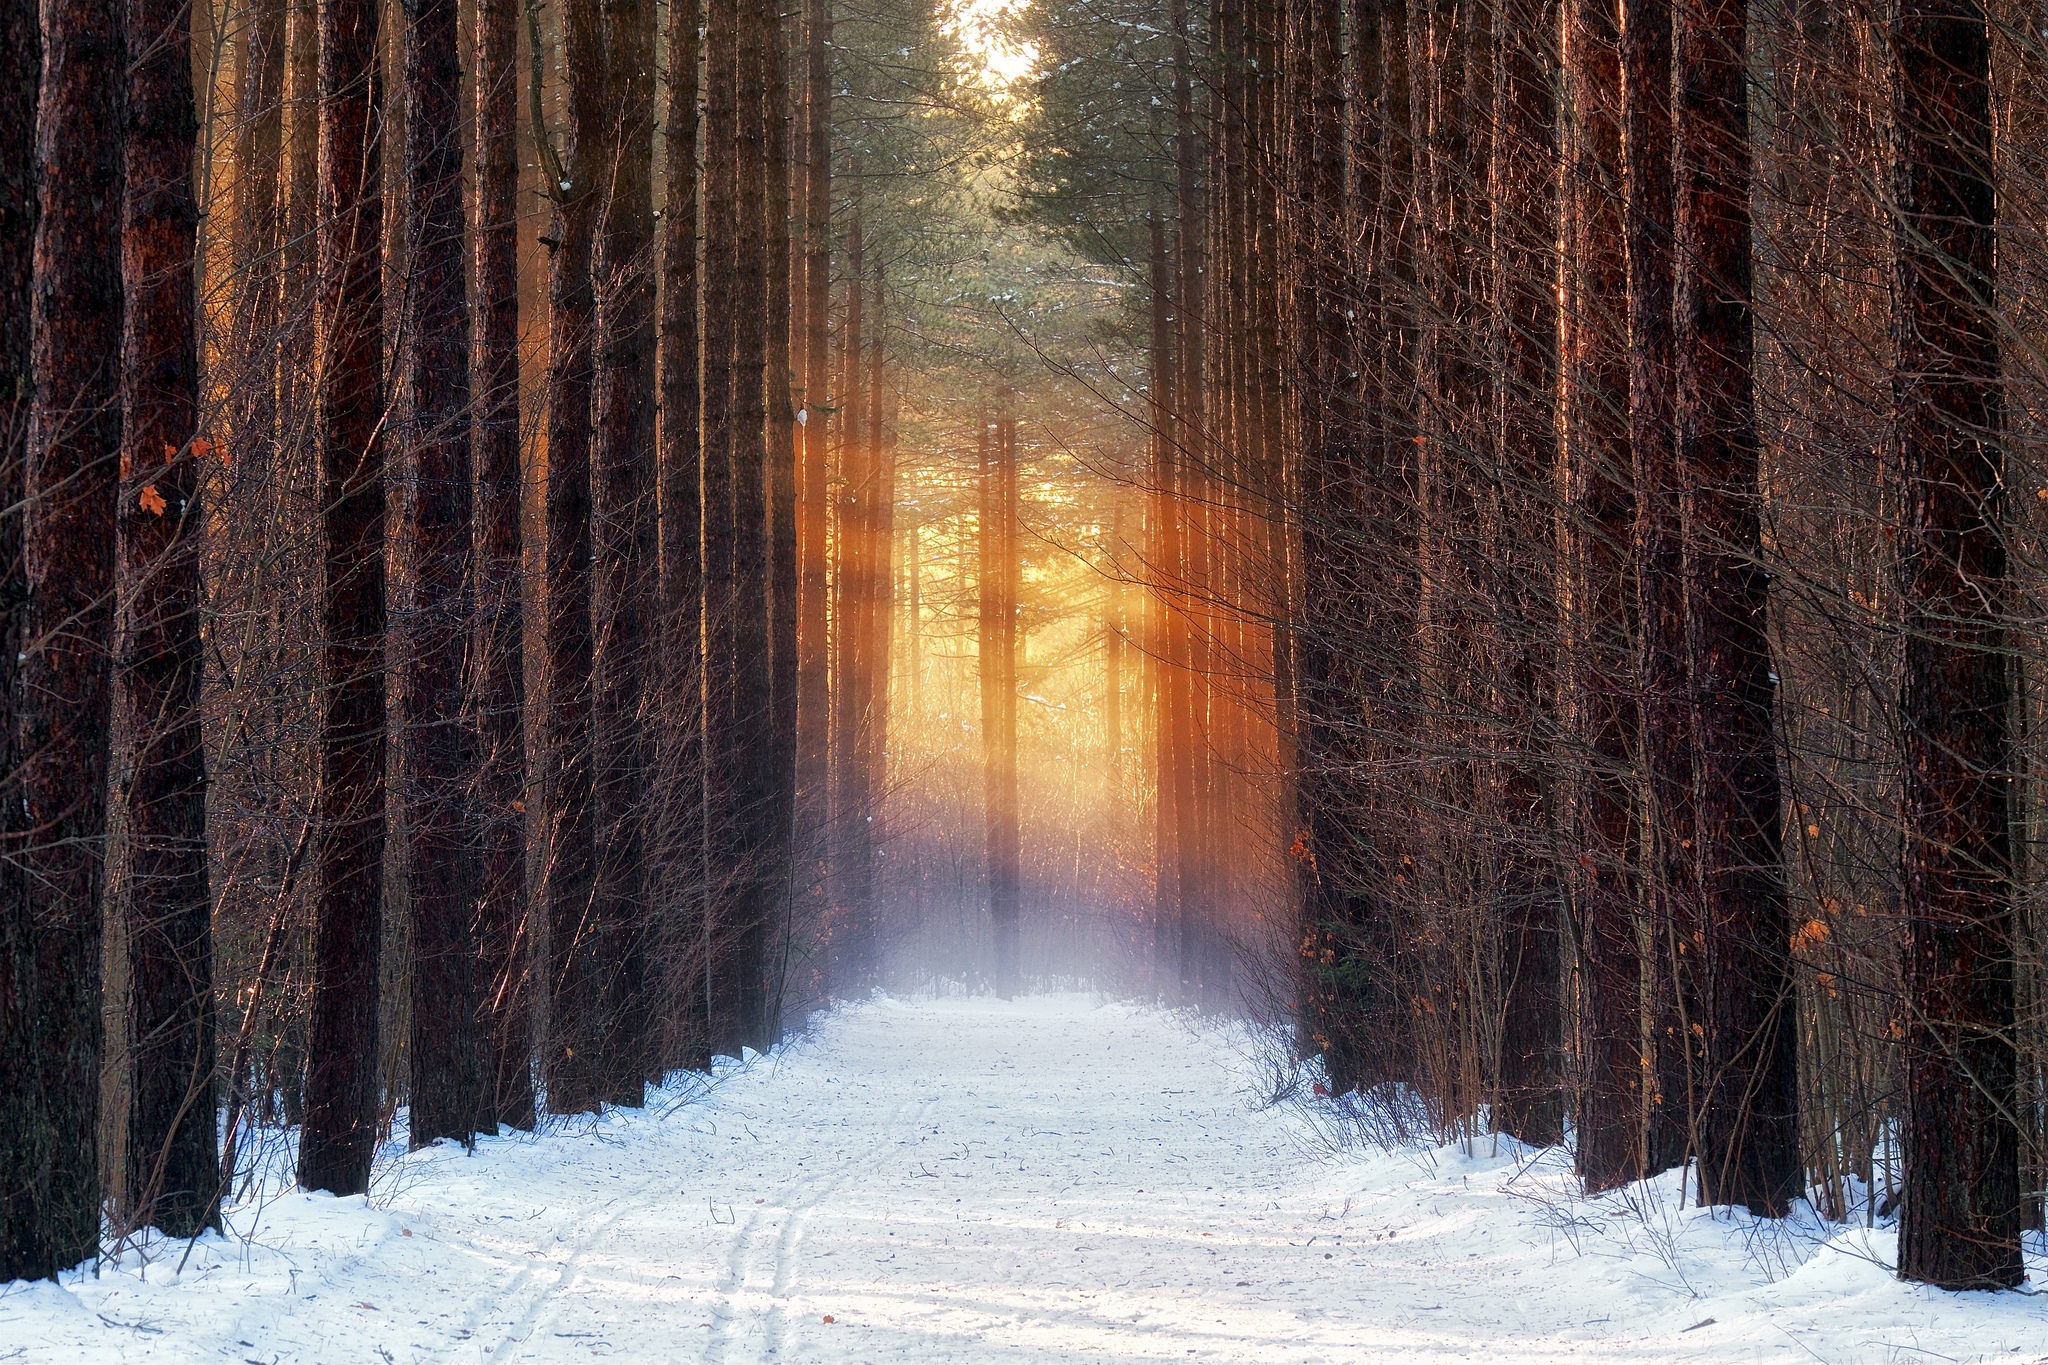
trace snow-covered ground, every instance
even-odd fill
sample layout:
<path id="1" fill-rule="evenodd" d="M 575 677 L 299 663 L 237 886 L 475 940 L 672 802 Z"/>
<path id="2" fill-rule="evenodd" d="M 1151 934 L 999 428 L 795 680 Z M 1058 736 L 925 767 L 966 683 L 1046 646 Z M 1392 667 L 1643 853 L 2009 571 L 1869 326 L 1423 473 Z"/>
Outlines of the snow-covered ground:
<path id="1" fill-rule="evenodd" d="M 157 1245 L 90 1275 L 0 1289 L 0 1361 L 758 1361 L 823 1362 L 1547 1360 L 2048 1361 L 2048 1297 L 1941 1294 L 1896 1282 L 1890 1233 L 1760 1224 L 1676 1207 L 1674 1179 L 1627 1198 L 1577 1201 L 1558 1157 L 1494 1149 L 1331 1155 L 1297 1107 L 1259 1108 L 1240 1034 L 1195 1031 L 1178 1017 L 1072 998 L 877 1002 L 822 1018 L 810 1036 L 701 1090 L 549 1133 L 388 1158 L 368 1201 L 273 1193 L 233 1210 L 231 1236 L 202 1240 L 178 1273 L 182 1245 Z M 2048 1281 L 2048 1260 L 2034 1243 L 2034 1286 Z"/>

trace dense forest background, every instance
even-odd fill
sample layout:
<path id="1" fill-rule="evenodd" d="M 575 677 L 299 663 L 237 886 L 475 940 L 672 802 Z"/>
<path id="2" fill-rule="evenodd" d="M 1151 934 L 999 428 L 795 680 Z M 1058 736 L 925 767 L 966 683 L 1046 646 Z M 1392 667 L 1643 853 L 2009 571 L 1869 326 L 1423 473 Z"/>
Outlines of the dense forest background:
<path id="1" fill-rule="evenodd" d="M 1593 1190 L 1691 1163 L 1702 1203 L 1902 1222 L 1901 1273 L 1953 1288 L 2017 1284 L 2022 1229 L 2042 1223 L 2048 1071 L 2042 912 L 2043 270 L 2048 268 L 2048 17 L 2036 5 L 1778 0 L 1045 0 L 1034 4 L 719 0 L 0 0 L 0 598 L 11 643 L 0 654 L 0 1274 L 49 1275 L 146 1226 L 189 1237 L 214 1223 L 267 1134 L 295 1132 L 301 1184 L 353 1194 L 398 1126 L 414 1146 L 642 1100 L 648 1082 L 776 1041 L 814 1005 L 881 987 L 1013 992 L 1084 985 L 1286 1029 L 1343 1119 L 1381 1141 L 1493 1131 L 1571 1149 Z"/>

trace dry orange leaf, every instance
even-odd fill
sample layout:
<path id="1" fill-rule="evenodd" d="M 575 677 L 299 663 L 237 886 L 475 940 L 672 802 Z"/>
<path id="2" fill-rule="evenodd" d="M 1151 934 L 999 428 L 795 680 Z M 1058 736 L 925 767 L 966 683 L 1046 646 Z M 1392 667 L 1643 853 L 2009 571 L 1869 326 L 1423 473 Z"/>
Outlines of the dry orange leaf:
<path id="1" fill-rule="evenodd" d="M 163 515 L 167 509 L 167 502 L 153 484 L 143 487 L 138 496 L 138 504 L 142 510 L 157 516 Z"/>
<path id="2" fill-rule="evenodd" d="M 823 1323 L 828 1324 L 833 1324 L 836 1318 L 832 1315 L 824 1315 L 822 1319 Z"/>

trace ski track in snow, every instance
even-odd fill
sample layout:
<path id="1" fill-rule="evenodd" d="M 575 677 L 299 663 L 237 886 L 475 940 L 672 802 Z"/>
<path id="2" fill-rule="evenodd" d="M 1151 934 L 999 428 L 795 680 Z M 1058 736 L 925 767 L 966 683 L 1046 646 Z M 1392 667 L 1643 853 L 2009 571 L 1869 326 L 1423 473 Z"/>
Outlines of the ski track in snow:
<path id="1" fill-rule="evenodd" d="M 1942 1294 L 1892 1279 L 1893 1234 L 1679 1209 L 1674 1175 L 1626 1197 L 1577 1200 L 1562 1156 L 1491 1143 L 1393 1154 L 1329 1154 L 1296 1108 L 1259 1109 L 1240 1033 L 1074 996 L 1020 1000 L 877 1001 L 821 1017 L 811 1035 L 695 1091 L 661 1091 L 646 1108 L 459 1149 L 388 1155 L 369 1200 L 286 1194 L 232 1211 L 233 1235 L 202 1240 L 179 1275 L 180 1244 L 158 1244 L 61 1283 L 0 1287 L 0 1361 L 494 1362 L 624 1360 L 727 1362 L 1142 1362 L 1964 1360 L 2048 1362 L 2048 1297 Z M 2040 1239 L 2029 1244 L 2034 1287 L 2048 1281 Z"/>

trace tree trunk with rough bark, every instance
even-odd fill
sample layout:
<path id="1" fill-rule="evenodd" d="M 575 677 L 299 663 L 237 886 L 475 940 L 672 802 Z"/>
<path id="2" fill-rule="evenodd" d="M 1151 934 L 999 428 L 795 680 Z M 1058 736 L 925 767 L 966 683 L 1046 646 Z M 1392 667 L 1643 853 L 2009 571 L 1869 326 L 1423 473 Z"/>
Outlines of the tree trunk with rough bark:
<path id="1" fill-rule="evenodd" d="M 1356 940 L 1371 909 L 1366 888 L 1370 836 L 1354 823 L 1366 796 L 1357 783 L 1356 704 L 1360 679 L 1348 629 L 1366 607 L 1355 598 L 1365 567 L 1363 393 L 1360 268 L 1370 269 L 1371 239 L 1350 250 L 1348 235 L 1371 207 L 1377 146 L 1353 146 L 1345 114 L 1339 51 L 1343 13 L 1331 0 L 1312 0 L 1305 8 L 1302 86 L 1312 108 L 1294 124 L 1301 175 L 1302 283 L 1297 286 L 1298 310 L 1305 320 L 1298 498 L 1302 548 L 1300 615 L 1296 624 L 1299 709 L 1297 756 L 1301 824 L 1293 845 L 1301 919 L 1303 1050 L 1320 1054 L 1330 1088 L 1339 1095 L 1355 1088 L 1362 1071 L 1357 1017 L 1371 1009 L 1368 984 L 1357 970 Z M 1353 36 L 1352 96 L 1369 108 L 1380 96 L 1380 31 L 1376 6 L 1361 6 Z"/>
<path id="2" fill-rule="evenodd" d="M 1205 369 L 1210 313 L 1208 186 L 1203 171 L 1210 160 L 1194 92 L 1206 73 L 1197 67 L 1192 20 L 1184 0 L 1170 0 L 1168 25 L 1174 32 L 1175 205 L 1178 275 L 1176 289 L 1179 372 L 1175 380 L 1173 557 L 1168 561 L 1180 595 L 1174 615 L 1181 627 L 1169 661 L 1169 723 L 1175 727 L 1176 972 L 1181 1003 L 1198 1003 L 1209 949 L 1213 904 L 1206 815 L 1209 807 L 1209 754 L 1201 742 L 1207 710 L 1207 496 L 1204 475 L 1210 451 L 1209 408 Z"/>
<path id="3" fill-rule="evenodd" d="M 780 776 L 776 767 L 770 613 L 772 608 L 767 493 L 766 377 L 768 232 L 766 222 L 767 77 L 775 10 L 766 0 L 742 0 L 737 7 L 735 107 L 736 193 L 732 295 L 731 509 L 732 517 L 731 727 L 725 734 L 726 779 L 734 824 L 734 874 L 715 972 L 713 1034 L 717 1046 L 737 1053 L 744 1045 L 765 1051 L 771 1040 L 772 1022 L 768 1017 L 768 940 L 787 882 L 787 868 L 777 863 Z"/>
<path id="4" fill-rule="evenodd" d="M 320 12 L 320 213 L 318 323 L 325 343 L 316 396 L 322 474 L 321 777 L 317 811 L 313 1017 L 308 1046 L 305 1116 L 299 1154 L 299 1184 L 309 1189 L 354 1195 L 366 1191 L 375 1144 L 378 1101 L 378 1013 L 385 829 L 385 638 L 386 634 L 382 227 L 379 118 L 381 9 L 375 0 L 329 0 Z"/>
<path id="5" fill-rule="evenodd" d="M 859 738 L 866 711 L 866 617 L 863 591 L 871 519 L 872 457 L 863 423 L 864 347 L 864 250 L 860 182 L 856 175 L 847 234 L 846 305 L 840 339 L 842 354 L 838 435 L 839 469 L 833 509 L 838 554 L 833 583 L 833 615 L 830 765 L 833 798 L 830 891 L 833 904 L 828 938 L 833 989 L 856 994 L 871 984 L 875 955 L 869 827 L 871 769 L 861 762 Z"/>
<path id="6" fill-rule="evenodd" d="M 1696 719 L 1697 854 L 1701 924 L 1695 946 L 1703 974 L 1698 1024 L 1704 1048 L 1694 1094 L 1702 1202 L 1744 1205 L 1759 1216 L 1782 1216 L 1800 1191 L 1794 1023 L 1774 713 L 1776 680 L 1766 628 L 1770 579 L 1761 556 L 1761 491 L 1755 403 L 1751 190 L 1753 173 L 1746 63 L 1746 0 L 1679 0 L 1674 28 L 1676 209 L 1675 354 L 1677 436 L 1688 501 L 1685 555 L 1691 695 Z"/>
<path id="7" fill-rule="evenodd" d="M 713 1051 L 732 1048 L 733 976 L 724 966 L 733 932 L 733 895 L 741 875 L 736 779 L 739 702 L 737 668 L 738 618 L 744 607 L 738 595 L 735 530 L 735 276 L 738 209 L 737 84 L 742 0 L 709 0 L 706 25 L 702 379 L 703 584 L 706 650 L 704 691 L 705 801 L 707 880 L 704 957 L 707 1044 Z"/>
<path id="8" fill-rule="evenodd" d="M 704 564 L 704 488 L 698 246 L 700 217 L 699 126 L 699 0 L 671 0 L 660 331 L 660 577 L 663 788 L 660 804 L 666 887 L 657 905 L 678 977 L 663 984 L 673 1009 L 663 1049 L 665 1065 L 701 1066 L 709 1061 L 700 958 L 705 901 Z"/>
<path id="9" fill-rule="evenodd" d="M 1494 304 L 1500 337 L 1499 545 L 1495 666 L 1504 734 L 1495 782 L 1508 845 L 1503 852 L 1499 973 L 1502 1014 L 1495 1119 L 1499 1129 L 1538 1146 L 1561 1142 L 1565 1127 L 1562 908 L 1554 836 L 1560 805 L 1552 764 L 1557 728 L 1560 603 L 1554 511 L 1558 493 L 1558 275 L 1560 124 L 1557 93 L 1559 6 L 1551 0 L 1515 0 L 1499 7 L 1494 81 L 1496 215 Z M 1583 101 L 1577 107 L 1581 138 L 1591 133 Z"/>
<path id="10" fill-rule="evenodd" d="M 410 1145 L 417 1149 L 444 1137 L 472 1146 L 483 1097 L 480 962 L 474 935 L 479 883 L 476 718 L 470 703 L 468 668 L 475 607 L 470 385 L 456 0 L 406 0 L 404 40 L 406 223 L 409 269 L 405 293 L 400 382 L 411 603 L 403 619 L 405 873 L 411 918 Z"/>
<path id="11" fill-rule="evenodd" d="M 1154 771 L 1156 796 L 1153 920 L 1151 927 L 1153 974 L 1151 995 L 1161 1000 L 1172 997 L 1167 964 L 1175 960 L 1179 894 L 1177 842 L 1180 830 L 1172 682 L 1174 650 L 1181 619 L 1176 608 L 1178 561 L 1178 508 L 1173 497 L 1177 366 L 1173 259 L 1165 213 L 1155 210 L 1149 220 L 1150 343 L 1149 408 L 1150 420 L 1148 561 L 1151 595 L 1148 663 L 1153 672 L 1155 700 Z"/>
<path id="12" fill-rule="evenodd" d="M 799 638 L 800 597 L 797 426 L 793 401 L 792 306 L 794 299 L 790 133 L 794 120 L 790 101 L 788 45 L 783 20 L 772 9 L 763 16 L 765 183 L 765 380 L 771 669 L 769 845 L 765 856 L 774 884 L 770 929 L 764 943 L 762 1037 L 779 1037 L 784 972 L 774 959 L 787 962 L 792 946 L 789 940 L 800 882 L 796 866 L 798 714 L 802 685 Z"/>
<path id="13" fill-rule="evenodd" d="M 21 795 L 28 829 L 20 864 L 35 916 L 35 982 L 29 1016 L 43 1100 L 30 1141 L 43 1142 L 43 1162 L 31 1177 L 39 1207 L 25 1271 L 45 1276 L 97 1254 L 102 1196 L 97 1144 L 103 1035 L 100 994 L 116 521 L 122 427 L 119 388 L 122 347 L 121 210 L 125 48 L 122 5 L 116 0 L 65 0 L 45 7 L 42 75 L 36 125 L 37 214 L 30 323 L 33 388 L 28 435 L 25 538 L 31 642 L 21 665 Z"/>
<path id="14" fill-rule="evenodd" d="M 475 7 L 474 152 L 476 207 L 471 249 L 477 542 L 475 701 L 479 747 L 477 795 L 482 846 L 477 923 L 481 995 L 482 1098 L 477 1127 L 487 1135 L 503 1124 L 530 1131 L 536 1120 L 531 1064 L 530 957 L 533 946 L 526 868 L 525 591 L 519 366 L 517 0 L 479 0 Z"/>
<path id="15" fill-rule="evenodd" d="M 1623 0 L 1622 61 L 1630 359 L 1628 408 L 1636 506 L 1634 534 L 1644 809 L 1648 825 L 1644 895 L 1653 1059 L 1645 1141 L 1646 1175 L 1684 1163 L 1692 1148 L 1691 984 L 1696 956 L 1689 951 L 1697 916 L 1693 773 L 1695 761 L 1686 630 L 1682 478 L 1676 435 L 1673 135 L 1671 92 L 1671 0 Z"/>
<path id="16" fill-rule="evenodd" d="M 1968 0 L 1901 4 L 1892 26 L 1895 165 L 1894 419 L 1906 498 L 1900 569 L 1906 632 L 1903 694 L 1905 958 L 1903 1156 L 1899 1275 L 1948 1289 L 2009 1288 L 2026 1278 L 2022 1254 L 2010 793 L 2013 768 L 2003 450 L 2000 443 L 2000 320 L 1995 310 L 1995 213 L 1990 35 L 1983 6 Z"/>
<path id="17" fill-rule="evenodd" d="M 805 159 L 803 168 L 802 357 L 803 414 L 799 435 L 798 511 L 797 772 L 797 842 L 812 870 L 797 882 L 800 891 L 817 884 L 831 826 L 829 650 L 829 435 L 834 417 L 829 397 L 832 215 L 831 0 L 805 0 Z"/>
<path id="18" fill-rule="evenodd" d="M 545 896 L 551 941 L 549 971 L 551 1035 L 542 1056 L 549 1110 L 555 1113 L 596 1112 L 605 1097 L 602 1064 L 609 1029 L 607 987 L 611 972 L 595 917 L 593 701 L 593 563 L 591 439 L 596 314 L 592 258 L 602 200 L 604 114 L 601 21 L 597 0 L 565 0 L 563 26 L 566 125 L 551 233 L 547 441 L 545 678 L 542 696 L 542 745 L 547 765 L 543 794 L 547 853 Z"/>
<path id="19" fill-rule="evenodd" d="M 606 1033 L 598 1040 L 600 1084 L 607 1102 L 638 1107 L 652 1065 L 646 984 L 648 739 L 646 706 L 658 518 L 655 464 L 655 289 L 652 191 L 655 21 L 653 0 L 603 0 L 603 201 L 596 253 L 598 312 L 593 423 L 593 602 L 594 880 L 592 923 L 603 961 Z"/>
<path id="20" fill-rule="evenodd" d="M 35 133 L 41 50 L 37 0 L 0 0 L 0 125 L 20 130 L 19 135 L 0 142 L 0 842 L 0 972 L 0 1280 L 47 1275 L 53 1259 L 41 1242 L 39 1178 L 47 1156 L 47 1131 L 42 1118 L 34 1008 L 38 985 L 34 913 L 14 860 L 27 827 L 20 801 L 17 721 L 23 705 L 19 664 L 27 626 L 23 512 L 28 428 L 32 405 L 31 282 L 37 211 Z"/>
<path id="21" fill-rule="evenodd" d="M 185 1238 L 218 1223 L 212 930 L 206 819 L 206 762 L 200 723 L 202 573 L 197 435 L 199 379 L 195 294 L 197 210 L 193 177 L 196 120 L 187 7 L 178 0 L 128 0 L 127 28 L 139 40 L 128 74 L 122 268 L 127 283 L 122 385 L 126 487 L 120 504 L 121 571 L 126 593 L 119 728 L 134 746 L 127 810 L 130 1099 L 126 1186 L 133 1221 Z"/>
<path id="22" fill-rule="evenodd" d="M 1623 216 L 1623 127 L 1620 13 L 1617 0 L 1574 0 L 1566 42 L 1575 137 L 1567 161 L 1567 522 L 1575 632 L 1568 645 L 1580 767 L 1574 840 L 1580 851 L 1573 895 L 1580 963 L 1579 1050 L 1581 1059 L 1575 1163 L 1588 1190 L 1605 1190 L 1639 1178 L 1642 1170 L 1642 973 L 1638 944 L 1634 748 L 1632 541 L 1635 513 L 1628 421 L 1628 285 Z"/>

